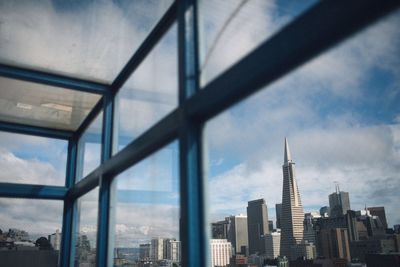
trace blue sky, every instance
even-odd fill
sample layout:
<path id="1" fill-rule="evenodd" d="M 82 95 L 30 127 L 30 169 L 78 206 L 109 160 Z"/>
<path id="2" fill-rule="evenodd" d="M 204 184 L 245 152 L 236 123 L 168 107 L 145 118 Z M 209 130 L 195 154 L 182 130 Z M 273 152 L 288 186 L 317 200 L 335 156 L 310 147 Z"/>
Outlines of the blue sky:
<path id="1" fill-rule="evenodd" d="M 275 217 L 273 206 L 281 200 L 283 148 L 284 137 L 288 137 L 296 167 L 302 201 L 307 212 L 328 204 L 328 194 L 334 191 L 334 181 L 339 181 L 342 190 L 350 192 L 351 207 L 355 209 L 376 205 L 385 206 L 389 224 L 400 223 L 400 217 L 396 204 L 399 199 L 400 147 L 400 67 L 400 47 L 399 12 L 301 67 L 210 121 L 206 127 L 207 164 L 210 220 L 218 220 L 230 214 L 245 213 L 247 201 L 261 197 L 267 200 L 270 219 Z M 64 59 L 70 72 L 81 72 L 73 60 L 83 56 L 88 64 L 100 65 L 89 70 L 96 77 L 109 77 L 119 65 L 125 64 L 126 56 L 143 37 L 151 23 L 148 19 L 156 15 L 142 14 L 142 24 L 127 15 L 132 8 L 124 1 L 117 1 L 115 5 L 104 3 L 94 8 L 93 14 L 105 12 L 109 21 L 116 23 L 121 31 L 117 32 L 101 19 L 97 22 L 103 26 L 101 32 L 91 31 L 93 42 L 119 44 L 116 52 L 111 46 L 99 47 L 94 43 L 85 43 L 85 34 L 73 27 L 67 32 L 64 22 L 73 19 L 93 25 L 82 17 L 84 12 L 58 14 L 60 6 L 42 5 L 43 10 L 55 24 L 48 29 L 46 20 L 38 20 L 35 28 L 24 27 L 15 41 L 23 43 L 34 40 L 45 30 L 46 35 L 40 36 L 55 49 L 50 51 L 33 42 L 29 59 L 34 63 L 44 55 L 63 55 L 69 50 L 72 56 Z M 130 191 L 121 191 L 116 197 L 118 201 L 116 227 L 118 245 L 124 246 L 158 235 L 178 236 L 178 159 L 177 144 L 174 143 L 118 178 L 117 188 Z M 210 54 L 207 62 L 202 65 L 202 86 L 207 83 L 274 33 L 315 1 L 295 1 L 262 1 L 247 1 L 217 39 L 221 27 L 240 1 L 204 1 L 201 10 L 208 11 L 202 18 L 202 56 Z M 122 109 L 119 120 L 119 133 L 137 135 L 175 107 L 175 101 L 160 105 L 134 98 L 140 95 L 156 99 L 161 95 L 173 100 L 177 95 L 177 80 L 175 40 L 177 28 L 173 28 L 166 41 L 161 43 L 127 83 L 119 101 Z M 66 142 L 30 137 L 14 137 L 0 132 L 0 164 L 2 171 L 0 181 L 15 180 L 26 183 L 44 183 L 62 185 L 66 156 Z M 14 201 L 3 199 L 0 212 L 10 214 L 6 224 L 11 226 L 16 218 L 29 232 L 57 230 L 53 218 L 60 215 L 60 208 L 42 219 L 40 227 L 33 225 L 30 219 L 24 217 L 24 204 L 18 205 L 18 209 L 12 209 Z M 94 49 L 78 53 L 72 44 L 52 37 L 56 25 L 70 37 L 80 33 L 76 46 L 92 45 Z M 86 173 L 96 167 L 99 161 L 99 148 L 94 145 L 86 149 Z M 83 229 L 94 236 L 96 212 L 84 213 Z M 97 203 L 96 196 L 88 196 L 85 207 L 95 212 Z M 18 45 L 8 44 L 3 53 L 18 52 Z M 116 62 L 108 62 L 111 57 L 119 58 Z M 20 14 L 30 13 L 21 7 Z M 215 41 L 214 51 L 208 51 Z M 54 63 L 50 58 L 47 67 Z M 106 62 L 107 67 L 98 67 Z"/>

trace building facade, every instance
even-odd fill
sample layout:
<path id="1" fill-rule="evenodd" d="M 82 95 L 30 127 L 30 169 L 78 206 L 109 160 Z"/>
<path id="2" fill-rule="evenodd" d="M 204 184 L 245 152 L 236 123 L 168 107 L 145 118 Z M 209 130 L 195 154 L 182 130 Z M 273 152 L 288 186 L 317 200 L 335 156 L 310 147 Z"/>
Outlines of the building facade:
<path id="1" fill-rule="evenodd" d="M 280 242 L 281 236 L 280 232 L 275 232 L 265 235 L 265 242 L 266 254 L 267 258 L 272 259 L 273 259 L 277 258 L 280 254 Z"/>
<path id="2" fill-rule="evenodd" d="M 268 218 L 267 206 L 264 199 L 256 199 L 258 200 L 249 201 L 247 208 L 247 218 L 248 236 L 249 250 L 249 254 L 264 253 L 265 251 L 265 244 L 263 241 L 263 236 L 269 233 Z"/>
<path id="3" fill-rule="evenodd" d="M 230 259 L 232 255 L 232 246 L 230 242 L 228 240 L 224 239 L 211 239 L 210 242 L 211 266 L 216 267 L 226 266 L 230 263 Z"/>
<path id="4" fill-rule="evenodd" d="M 280 229 L 281 227 L 281 222 L 280 224 L 281 219 L 280 221 L 282 210 L 282 203 L 279 203 L 275 205 L 276 215 L 276 228 Z"/>
<path id="5" fill-rule="evenodd" d="M 349 209 L 350 211 L 350 205 L 349 194 L 348 192 L 340 191 L 339 187 L 340 186 L 336 185 L 336 191 L 329 195 L 330 216 L 331 217 L 336 217 L 341 216 L 346 214 Z"/>
<path id="6" fill-rule="evenodd" d="M 225 218 L 229 221 L 228 236 L 228 241 L 230 241 L 232 245 L 233 253 L 236 254 L 245 254 L 248 246 L 248 229 L 247 216 L 245 215 L 235 215 L 237 216 L 232 216 Z"/>

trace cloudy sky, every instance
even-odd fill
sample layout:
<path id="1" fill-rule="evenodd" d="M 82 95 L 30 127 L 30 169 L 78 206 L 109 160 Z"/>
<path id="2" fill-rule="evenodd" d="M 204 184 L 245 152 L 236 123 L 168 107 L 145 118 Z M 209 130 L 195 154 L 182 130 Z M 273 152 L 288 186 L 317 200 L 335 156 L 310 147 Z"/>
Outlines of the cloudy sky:
<path id="1" fill-rule="evenodd" d="M 351 209 L 360 209 L 366 206 L 385 206 L 389 225 L 400 223 L 400 214 L 395 203 L 399 200 L 400 146 L 400 67 L 400 14 L 396 13 L 323 55 L 310 62 L 210 121 L 206 127 L 209 221 L 222 220 L 226 215 L 246 213 L 247 201 L 265 197 L 269 210 L 269 218 L 275 219 L 274 203 L 281 203 L 283 150 L 284 137 L 288 138 L 296 168 L 299 190 L 306 211 L 314 211 L 328 204 L 328 194 L 334 191 L 334 181 L 339 182 L 340 188 L 350 194 Z M 25 5 L 4 5 L 0 10 L 1 18 L 5 20 L 0 32 L 0 60 L 8 62 L 12 54 L 16 61 L 28 58 L 31 64 L 43 64 L 42 68 L 69 74 L 88 73 L 91 79 L 109 81 L 126 61 L 154 23 L 154 18 L 169 6 L 167 2 L 148 13 L 147 5 L 156 3 L 146 1 L 131 5 L 126 1 L 102 2 L 76 7 L 42 2 L 34 7 Z M 115 179 L 115 204 L 112 208 L 116 246 L 132 246 L 154 237 L 178 237 L 179 227 L 178 151 L 177 144 L 173 143 Z M 301 1 L 301 5 L 286 1 L 261 1 L 204 1 L 200 8 L 202 15 L 201 20 L 202 86 L 212 80 L 313 3 L 315 1 Z M 126 84 L 118 96 L 117 133 L 119 137 L 119 149 L 175 107 L 177 103 L 177 88 L 176 29 L 175 25 Z M 0 133 L 0 182 L 11 182 L 63 185 L 67 144 L 62 141 Z M 0 230 L 16 227 L 35 233 L 51 233 L 61 228 L 62 203 L 58 201 L 40 201 L 0 199 Z M 79 230 L 95 239 L 97 212 L 97 191 L 93 191 L 81 201 L 81 219 Z M 99 144 L 86 143 L 83 174 L 87 174 L 99 164 Z M 90 127 L 89 133 L 98 133 L 101 123 L 99 119 Z M 7 34 L 12 32 L 16 26 L 21 34 L 15 37 Z M 31 44 L 30 50 L 23 52 L 20 46 L 27 43 Z M 65 37 L 53 38 L 56 30 L 64 33 Z M 56 55 L 66 62 L 60 70 Z M 81 29 L 90 29 L 88 33 Z"/>

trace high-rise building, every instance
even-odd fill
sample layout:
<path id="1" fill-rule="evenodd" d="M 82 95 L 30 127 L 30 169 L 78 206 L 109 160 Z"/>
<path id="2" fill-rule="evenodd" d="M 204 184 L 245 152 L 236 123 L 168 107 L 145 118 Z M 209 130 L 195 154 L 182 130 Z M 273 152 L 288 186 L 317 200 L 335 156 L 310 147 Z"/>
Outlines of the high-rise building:
<path id="1" fill-rule="evenodd" d="M 275 203 L 276 217 L 276 228 L 279 228 L 280 230 L 281 226 L 280 220 L 282 208 L 282 203 L 277 203 L 276 205 Z"/>
<path id="2" fill-rule="evenodd" d="M 211 262 L 213 267 L 216 266 L 226 266 L 229 264 L 231 256 L 232 256 L 232 248 L 231 243 L 227 241 L 229 240 L 223 239 L 211 239 L 210 242 Z"/>
<path id="3" fill-rule="evenodd" d="M 226 218 L 227 221 L 229 221 L 228 236 L 228 241 L 230 241 L 231 242 L 234 254 L 245 254 L 246 249 L 248 246 L 248 231 L 247 216 L 243 215 L 238 215 L 234 216 L 231 216 Z"/>
<path id="4" fill-rule="evenodd" d="M 280 242 L 281 236 L 280 232 L 272 232 L 274 233 L 266 234 L 265 236 L 265 240 L 266 254 L 267 258 L 272 259 L 273 259 L 277 258 L 280 254 Z"/>
<path id="5" fill-rule="evenodd" d="M 349 243 L 348 232 L 346 228 L 332 228 L 330 229 L 323 229 L 318 232 L 318 241 L 320 248 L 320 256 L 331 259 L 345 259 L 349 262 L 351 260 L 350 251 L 350 247 Z"/>
<path id="6" fill-rule="evenodd" d="M 286 256 L 292 259 L 297 259 L 291 256 L 291 251 L 293 247 L 302 243 L 304 235 L 303 223 L 304 221 L 304 213 L 297 184 L 295 172 L 294 163 L 291 156 L 287 139 L 285 137 L 285 145 L 283 171 L 283 179 L 282 202 L 281 227 L 281 247 L 280 252 L 282 256 Z"/>
<path id="7" fill-rule="evenodd" d="M 181 245 L 180 241 L 178 241 L 171 239 L 167 239 L 166 246 L 166 259 L 168 259 L 174 262 L 180 262 L 181 260 Z"/>
<path id="8" fill-rule="evenodd" d="M 211 224 L 212 238 L 215 239 L 226 239 L 228 238 L 229 222 L 229 221 L 225 219 L 225 220 L 212 223 Z"/>
<path id="9" fill-rule="evenodd" d="M 164 239 L 160 238 L 154 238 L 151 240 L 150 253 L 150 258 L 155 261 L 164 259 Z"/>
<path id="10" fill-rule="evenodd" d="M 336 184 L 336 191 L 329 195 L 330 216 L 331 217 L 338 217 L 346 214 L 349 209 L 350 211 L 350 205 L 349 194 L 348 192 L 340 191 L 339 186 L 340 185 Z"/>
<path id="11" fill-rule="evenodd" d="M 263 236 L 269 233 L 268 218 L 267 206 L 264 199 L 256 199 L 258 200 L 249 201 L 247 208 L 247 218 L 248 234 L 249 254 L 261 253 L 265 253 L 265 243 L 263 240 Z"/>
<path id="12" fill-rule="evenodd" d="M 385 211 L 385 209 L 382 205 L 381 207 L 368 207 L 367 209 L 370 213 L 373 216 L 378 216 L 385 229 L 389 228 L 388 227 Z"/>
<path id="13" fill-rule="evenodd" d="M 311 212 L 309 213 L 305 213 L 304 224 L 304 240 L 309 242 L 310 243 L 316 244 L 316 233 L 314 228 L 315 228 L 316 221 L 320 218 L 321 218 L 320 214 L 317 212 Z"/>

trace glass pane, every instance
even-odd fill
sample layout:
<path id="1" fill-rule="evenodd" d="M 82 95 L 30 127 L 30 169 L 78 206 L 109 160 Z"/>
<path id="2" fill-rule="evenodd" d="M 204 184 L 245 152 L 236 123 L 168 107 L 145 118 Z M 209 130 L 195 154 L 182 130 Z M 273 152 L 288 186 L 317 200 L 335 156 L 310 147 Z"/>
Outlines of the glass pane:
<path id="1" fill-rule="evenodd" d="M 86 130 L 79 140 L 78 147 L 77 169 L 76 182 L 87 176 L 88 174 L 99 166 L 101 162 L 102 132 L 103 112 L 100 112 L 94 120 Z"/>
<path id="2" fill-rule="evenodd" d="M 3 121 L 52 128 L 68 130 L 76 130 L 101 97 L 99 95 L 87 93 L 66 89 L 17 80 L 0 77 L 0 120 Z"/>
<path id="3" fill-rule="evenodd" d="M 0 182 L 52 185 L 56 185 L 65 186 L 66 167 L 68 144 L 65 140 L 52 139 L 4 132 L 0 132 Z"/>
<path id="4" fill-rule="evenodd" d="M 207 124 L 206 132 L 208 139 L 209 163 L 209 215 L 213 238 L 223 243 L 231 243 L 233 261 L 257 265 L 261 263 L 276 266 L 275 258 L 279 255 L 288 257 L 291 261 L 300 256 L 313 259 L 314 263 L 322 263 L 317 257 L 325 257 L 326 264 L 332 264 L 339 257 L 345 265 L 352 260 L 365 262 L 368 251 L 387 253 L 394 248 L 393 225 L 400 223 L 400 214 L 398 210 L 400 175 L 400 75 L 400 13 L 397 12 L 298 69 L 287 76 L 218 116 Z M 225 261 L 229 261 L 229 250 L 215 249 L 213 254 L 225 252 Z M 330 248 L 339 247 L 337 252 Z"/>
<path id="5" fill-rule="evenodd" d="M 109 242 L 114 245 L 114 266 L 180 266 L 180 255 L 181 247 L 179 239 L 179 189 L 178 166 L 178 145 L 174 142 L 128 170 L 117 177 L 113 182 L 112 200 L 114 204 L 111 209 L 112 224 L 110 224 L 114 232 L 114 241 Z"/>
<path id="6" fill-rule="evenodd" d="M 115 136 L 118 138 L 118 146 L 117 151 L 121 149 L 163 117 L 177 106 L 177 43 L 177 28 L 175 24 L 153 50 L 126 83 L 117 95 L 115 124 L 116 130 Z"/>
<path id="7" fill-rule="evenodd" d="M 2 20 L 2 25 L 0 29 L 0 62 L 2 63 L 63 74 L 70 76 L 111 83 L 148 34 L 170 5 L 173 0 L 161 1 L 152 0 L 122 1 L 53 1 L 41 0 L 33 2 L 27 0 L 0 1 L 0 16 Z"/>
<path id="8" fill-rule="evenodd" d="M 0 198 L 0 258 L 1 266 L 40 266 L 57 267 L 61 239 L 62 219 L 63 205 L 62 201 L 52 201 L 44 200 Z"/>
<path id="9" fill-rule="evenodd" d="M 201 85 L 203 86 L 215 78 L 228 68 L 238 61 L 296 17 L 318 0 L 289 1 L 285 0 L 270 1 L 260 0 L 254 0 L 250 1 L 246 0 L 221 1 L 217 0 L 204 0 L 199 3 L 200 21 L 200 36 L 203 53 L 201 61 Z"/>
<path id="10" fill-rule="evenodd" d="M 74 256 L 70 257 L 74 259 L 73 266 L 78 267 L 96 267 L 96 251 L 97 229 L 98 207 L 98 187 L 85 195 L 79 199 L 76 204 L 76 209 L 77 213 L 76 217 L 75 236 L 74 243 L 75 241 L 75 252 L 73 250 Z"/>

